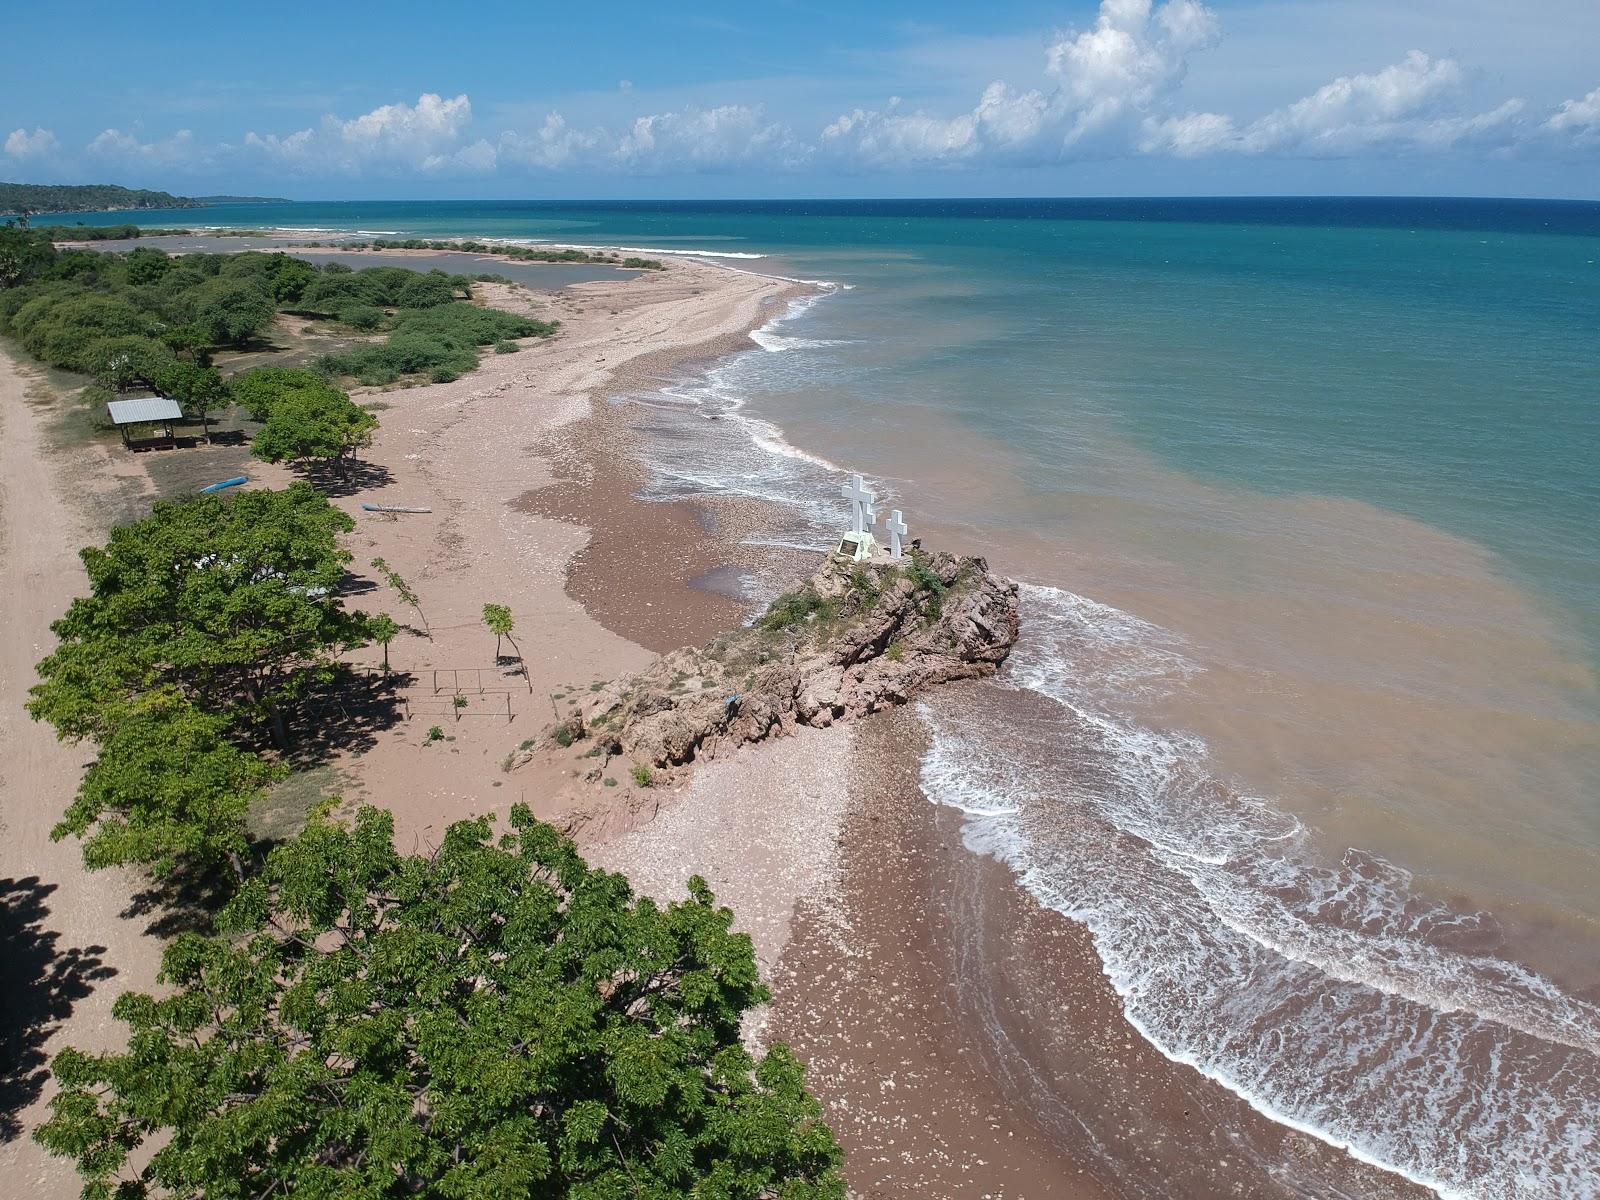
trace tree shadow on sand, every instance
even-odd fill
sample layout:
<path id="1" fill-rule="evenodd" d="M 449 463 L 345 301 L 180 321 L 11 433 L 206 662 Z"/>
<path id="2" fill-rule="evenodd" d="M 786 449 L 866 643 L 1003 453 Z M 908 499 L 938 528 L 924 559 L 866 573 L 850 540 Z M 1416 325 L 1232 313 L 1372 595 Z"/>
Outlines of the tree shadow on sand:
<path id="1" fill-rule="evenodd" d="M 415 677 L 403 672 L 383 673 L 346 664 L 339 667 L 330 681 L 306 693 L 283 714 L 293 742 L 282 758 L 298 775 L 327 765 L 343 753 L 362 753 L 376 744 L 379 735 L 396 724 L 406 715 L 403 689 L 416 683 Z M 159 876 L 147 876 L 121 916 L 128 919 L 150 917 L 144 933 L 167 939 L 181 932 L 212 933 L 216 914 L 237 890 L 237 881 L 225 866 L 182 863 L 175 870 Z M 247 858 L 258 862 L 279 839 L 278 835 L 253 833 Z M 263 728 L 259 750 L 268 750 Z"/>
<path id="2" fill-rule="evenodd" d="M 38 1098 L 48 1074 L 45 1044 L 55 1029 L 70 1015 L 76 1002 L 88 995 L 96 981 L 107 979 L 117 973 L 101 959 L 107 948 L 99 945 L 62 950 L 58 945 L 61 934 L 45 927 L 49 909 L 45 901 L 58 885 L 41 883 L 37 876 L 0 879 L 0 1145 L 22 1135 L 21 1111 Z"/>
<path id="3" fill-rule="evenodd" d="M 347 461 L 343 466 L 324 460 L 310 460 L 294 465 L 293 471 L 324 495 L 332 497 L 347 497 L 365 491 L 383 488 L 393 481 L 392 472 L 384 465 L 358 460 Z"/>
<path id="4" fill-rule="evenodd" d="M 218 911 L 237 891 L 237 881 L 225 869 L 182 862 L 178 867 L 166 874 L 144 876 L 142 885 L 130 898 L 129 905 L 118 915 L 125 919 L 152 917 L 142 931 L 148 936 L 166 939 L 185 932 L 208 934 L 214 931 L 214 919 Z"/>
<path id="5" fill-rule="evenodd" d="M 342 665 L 330 682 L 303 697 L 288 721 L 295 740 L 286 758 L 296 770 L 322 765 L 343 752 L 361 753 L 374 747 L 379 735 L 404 719 L 406 706 L 403 690 L 418 682 L 410 673 L 399 671 L 388 673 Z"/>

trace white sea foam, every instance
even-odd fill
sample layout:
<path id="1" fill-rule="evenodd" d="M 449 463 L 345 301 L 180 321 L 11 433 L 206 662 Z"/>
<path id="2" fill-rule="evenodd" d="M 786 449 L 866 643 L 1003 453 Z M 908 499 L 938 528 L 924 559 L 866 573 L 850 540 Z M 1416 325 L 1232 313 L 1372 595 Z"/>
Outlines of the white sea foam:
<path id="1" fill-rule="evenodd" d="M 1456 935 L 1493 932 L 1485 915 L 1454 913 L 1416 897 L 1403 870 L 1359 851 L 1325 862 L 1308 828 L 1266 798 L 1237 794 L 1211 775 L 1205 742 L 1183 731 L 1153 728 L 1130 714 L 1203 669 L 1194 646 L 1130 614 L 1058 588 L 1024 586 L 1024 636 L 999 684 L 1041 698 L 1034 724 L 1018 725 L 1015 713 L 953 708 L 981 691 L 952 692 L 922 706 L 933 734 L 921 776 L 929 798 L 963 811 L 966 846 L 1006 862 L 1038 900 L 1086 924 L 1131 1024 L 1166 1056 L 1199 1070 L 1271 1117 L 1456 1200 L 1600 1198 L 1600 1012 L 1517 963 L 1460 948 Z M 755 544 L 822 549 L 836 521 L 838 465 L 792 446 L 777 426 L 745 411 L 751 373 L 811 371 L 831 345 L 781 331 L 819 300 L 808 296 L 756 332 L 760 348 L 657 396 L 658 403 L 714 417 L 691 436 L 663 436 L 648 452 L 655 496 L 746 495 L 785 505 L 795 524 Z"/>
<path id="2" fill-rule="evenodd" d="M 780 327 L 805 313 L 830 293 L 824 291 L 791 299 L 783 312 L 749 334 L 750 339 L 765 350 L 775 353 L 800 349 L 816 349 L 849 343 L 841 339 L 822 339 L 787 336 L 778 332 Z"/>
<path id="3" fill-rule="evenodd" d="M 757 260 L 765 258 L 765 254 L 742 251 L 728 251 L 697 248 L 673 248 L 595 245 L 553 241 L 539 242 L 530 243 L 589 251 L 615 251 L 634 254 L 656 254 L 670 256 L 743 260 Z"/>
<path id="4" fill-rule="evenodd" d="M 1181 641 L 1133 616 L 1057 589 L 1024 588 L 1024 634 L 1001 685 L 1048 699 L 1033 724 L 944 698 L 922 706 L 933 734 L 921 775 L 929 798 L 966 812 L 966 845 L 1005 860 L 1039 901 L 1086 923 L 1130 1021 L 1157 1049 L 1228 1087 L 1266 1115 L 1449 1196 L 1470 1200 L 1600 1196 L 1600 1011 L 1516 962 L 1451 946 L 1452 938 L 1493 931 L 1485 914 L 1456 913 L 1416 896 L 1406 871 L 1355 850 L 1328 863 L 1302 824 L 1264 799 L 1236 794 L 1210 775 L 1205 744 L 1190 735 L 1140 725 L 1129 702 L 1178 686 L 1199 667 Z"/>

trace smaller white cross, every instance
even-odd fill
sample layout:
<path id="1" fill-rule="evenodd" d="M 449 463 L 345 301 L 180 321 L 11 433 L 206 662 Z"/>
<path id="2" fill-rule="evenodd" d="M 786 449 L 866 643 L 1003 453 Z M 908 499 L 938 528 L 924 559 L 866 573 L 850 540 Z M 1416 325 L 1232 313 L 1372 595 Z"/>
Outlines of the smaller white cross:
<path id="1" fill-rule="evenodd" d="M 866 488 L 860 475 L 855 473 L 847 484 L 841 485 L 840 494 L 852 505 L 852 532 L 861 533 L 866 532 L 870 523 L 876 519 L 876 514 L 871 507 L 876 495 Z"/>
<path id="2" fill-rule="evenodd" d="M 891 511 L 890 519 L 884 524 L 890 538 L 890 553 L 892 558 L 898 558 L 902 556 L 902 542 L 908 530 L 900 510 L 896 509 Z"/>

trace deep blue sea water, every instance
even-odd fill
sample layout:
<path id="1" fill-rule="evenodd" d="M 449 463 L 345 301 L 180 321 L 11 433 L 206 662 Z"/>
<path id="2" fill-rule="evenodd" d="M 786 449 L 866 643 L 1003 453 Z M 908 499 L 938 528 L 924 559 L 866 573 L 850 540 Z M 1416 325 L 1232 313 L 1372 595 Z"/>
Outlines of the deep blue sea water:
<path id="1" fill-rule="evenodd" d="M 772 540 L 822 546 L 834 528 L 839 469 L 863 470 L 920 534 L 989 556 L 1027 583 L 1024 641 L 1002 681 L 926 704 L 934 744 L 923 769 L 929 798 L 967 810 L 969 845 L 1007 860 L 1035 897 L 1088 923 L 1130 1018 L 1151 1040 L 1282 1119 L 1455 1196 L 1600 1196 L 1600 627 L 1600 204 L 1427 198 L 585 204 L 426 202 L 298 204 L 136 214 L 141 223 L 297 228 L 387 235 L 503 237 L 717 255 L 727 265 L 831 284 L 758 332 L 754 349 L 663 390 L 651 496 L 759 495 L 785 511 Z"/>

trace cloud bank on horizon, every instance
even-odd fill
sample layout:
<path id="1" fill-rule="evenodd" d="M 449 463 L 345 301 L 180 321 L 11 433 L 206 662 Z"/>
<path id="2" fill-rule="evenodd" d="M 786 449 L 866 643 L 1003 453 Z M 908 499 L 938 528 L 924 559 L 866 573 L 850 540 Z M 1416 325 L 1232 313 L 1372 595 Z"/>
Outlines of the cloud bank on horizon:
<path id="1" fill-rule="evenodd" d="M 1392 158 L 1467 154 L 1486 160 L 1539 157 L 1591 162 L 1600 156 L 1600 58 L 1596 58 L 1596 87 L 1542 109 L 1517 94 L 1482 99 L 1487 73 L 1481 65 L 1415 48 L 1378 69 L 1341 74 L 1286 104 L 1258 112 L 1215 111 L 1187 103 L 1184 87 L 1192 69 L 1225 37 L 1223 16 L 1199 0 L 1102 0 L 1092 22 L 1048 37 L 1036 87 L 995 79 L 965 106 L 916 104 L 889 95 L 874 107 L 850 107 L 823 121 L 786 118 L 760 102 L 692 103 L 615 120 L 584 120 L 553 107 L 540 119 L 494 126 L 476 116 L 470 96 L 426 93 L 347 117 L 329 113 L 317 124 L 281 132 L 246 129 L 237 138 L 209 141 L 184 128 L 154 137 L 137 128 L 107 127 L 79 148 L 71 147 L 43 122 L 18 126 L 5 137 L 0 165 L 14 172 L 38 167 L 87 172 L 158 168 L 186 175 L 269 174 L 305 179 L 473 179 L 570 174 L 619 177 L 754 172 L 793 177 L 819 172 L 858 177 L 904 172 L 1022 169 L 1118 159 L 1218 160 Z M 617 92 L 626 99 L 633 87 L 624 80 Z"/>

